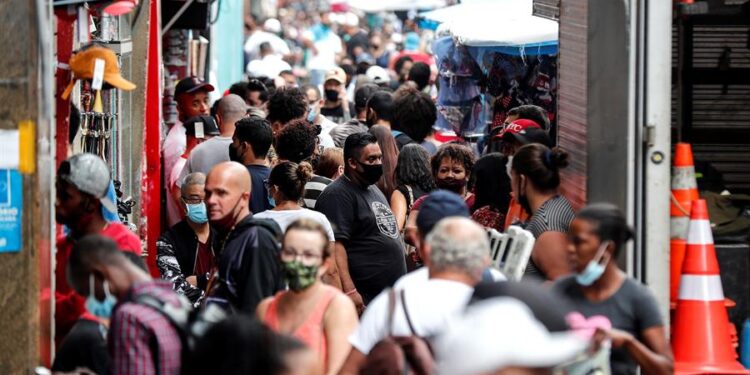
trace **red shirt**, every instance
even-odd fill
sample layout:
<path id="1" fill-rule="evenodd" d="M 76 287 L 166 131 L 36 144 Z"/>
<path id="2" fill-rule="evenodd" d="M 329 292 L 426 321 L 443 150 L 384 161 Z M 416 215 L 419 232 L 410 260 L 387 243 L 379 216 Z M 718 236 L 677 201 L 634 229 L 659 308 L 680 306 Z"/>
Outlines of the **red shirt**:
<path id="1" fill-rule="evenodd" d="M 74 240 L 69 236 L 60 236 L 57 241 L 55 277 L 56 281 L 55 298 L 55 304 L 56 338 L 59 342 L 68 333 L 79 317 L 85 313 L 85 298 L 76 293 L 68 284 L 66 274 L 66 270 L 67 262 L 74 244 Z M 125 226 L 120 223 L 109 223 L 99 234 L 110 238 L 115 241 L 120 249 L 124 251 L 128 251 L 140 255 L 141 253 L 141 244 L 140 239 Z"/>

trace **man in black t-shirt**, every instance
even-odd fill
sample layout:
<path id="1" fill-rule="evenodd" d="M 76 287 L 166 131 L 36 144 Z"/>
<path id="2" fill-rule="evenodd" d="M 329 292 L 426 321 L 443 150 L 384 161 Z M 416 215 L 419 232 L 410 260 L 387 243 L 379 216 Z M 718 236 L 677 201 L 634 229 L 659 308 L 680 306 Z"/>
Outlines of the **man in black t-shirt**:
<path id="1" fill-rule="evenodd" d="M 406 272 L 405 260 L 396 220 L 384 195 L 374 185 L 382 175 L 382 153 L 375 137 L 369 133 L 354 133 L 346 139 L 344 147 L 345 170 L 344 175 L 329 185 L 318 198 L 315 209 L 326 215 L 334 228 L 335 241 L 335 258 L 344 291 L 354 302 L 360 313 L 366 304 Z"/>

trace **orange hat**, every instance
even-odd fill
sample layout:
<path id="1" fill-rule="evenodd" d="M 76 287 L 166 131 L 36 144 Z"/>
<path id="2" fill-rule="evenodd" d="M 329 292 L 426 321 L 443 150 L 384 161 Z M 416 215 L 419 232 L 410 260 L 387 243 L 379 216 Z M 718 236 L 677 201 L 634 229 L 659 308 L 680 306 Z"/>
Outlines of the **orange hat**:
<path id="1" fill-rule="evenodd" d="M 95 63 L 96 59 L 101 59 L 105 63 L 103 80 L 112 86 L 127 91 L 135 89 L 136 85 L 120 76 L 120 70 L 116 55 L 112 50 L 96 45 L 80 51 L 72 56 L 69 62 L 70 68 L 73 74 L 73 78 L 65 90 L 62 95 L 62 99 L 68 99 L 76 80 L 85 79 L 93 79 Z"/>

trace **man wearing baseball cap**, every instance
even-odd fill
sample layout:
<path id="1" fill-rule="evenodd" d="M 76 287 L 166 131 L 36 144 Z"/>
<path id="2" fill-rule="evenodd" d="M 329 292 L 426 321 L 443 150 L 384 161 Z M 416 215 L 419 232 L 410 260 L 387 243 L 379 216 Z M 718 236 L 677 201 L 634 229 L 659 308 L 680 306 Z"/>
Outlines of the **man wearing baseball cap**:
<path id="1" fill-rule="evenodd" d="M 190 76 L 182 79 L 175 85 L 174 98 L 177 103 L 178 121 L 169 130 L 162 146 L 162 152 L 164 161 L 163 170 L 166 180 L 173 169 L 174 165 L 185 151 L 186 145 L 186 141 L 185 128 L 182 124 L 195 116 L 208 115 L 210 110 L 208 93 L 214 91 L 214 87 L 198 78 L 194 76 Z"/>
<path id="2" fill-rule="evenodd" d="M 340 124 L 350 120 L 354 109 L 351 103 L 347 100 L 346 87 L 346 74 L 342 68 L 338 67 L 326 71 L 324 83 L 324 103 L 319 113 L 335 123 Z"/>
<path id="3" fill-rule="evenodd" d="M 102 205 L 110 211 L 117 211 L 115 203 L 107 198 L 107 192 L 110 181 L 110 173 L 105 161 L 93 154 L 84 153 L 75 155 L 63 162 L 58 169 L 55 185 L 56 189 L 55 216 L 58 223 L 63 225 L 70 231 L 57 239 L 56 264 L 55 274 L 56 280 L 55 300 L 56 338 L 59 343 L 81 316 L 85 313 L 84 298 L 77 294 L 68 284 L 65 272 L 67 260 L 75 243 L 81 238 L 90 234 L 99 234 L 113 239 L 121 250 L 141 255 L 141 243 L 139 238 L 121 223 L 107 222 L 102 215 Z"/>

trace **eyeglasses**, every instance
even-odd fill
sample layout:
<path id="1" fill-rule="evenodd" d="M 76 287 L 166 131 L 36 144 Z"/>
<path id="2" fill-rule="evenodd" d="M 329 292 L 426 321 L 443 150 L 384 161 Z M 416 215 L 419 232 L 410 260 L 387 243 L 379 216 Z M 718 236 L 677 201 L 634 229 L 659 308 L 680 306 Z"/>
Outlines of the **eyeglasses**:
<path id="1" fill-rule="evenodd" d="M 312 253 L 308 251 L 304 251 L 303 253 L 297 253 L 293 250 L 285 248 L 283 248 L 280 253 L 280 257 L 283 262 L 291 262 L 299 259 L 303 265 L 310 266 L 314 265 L 318 259 L 322 259 L 322 255 Z"/>
<path id="2" fill-rule="evenodd" d="M 182 196 L 181 198 L 184 203 L 189 204 L 198 204 L 203 202 L 204 200 L 205 199 L 194 197 L 186 197 Z"/>

